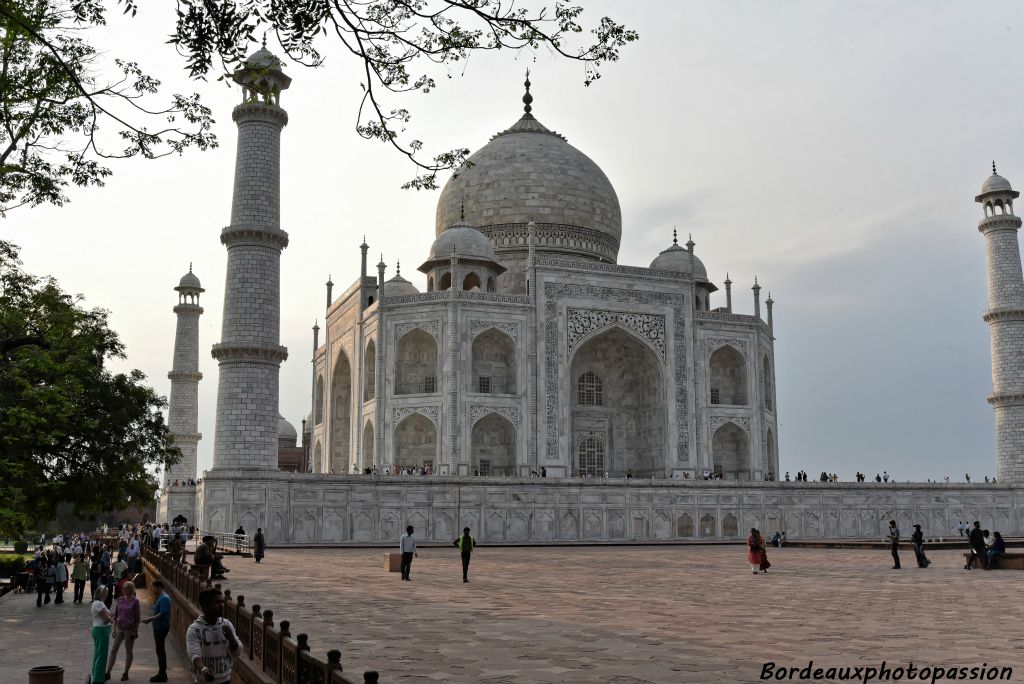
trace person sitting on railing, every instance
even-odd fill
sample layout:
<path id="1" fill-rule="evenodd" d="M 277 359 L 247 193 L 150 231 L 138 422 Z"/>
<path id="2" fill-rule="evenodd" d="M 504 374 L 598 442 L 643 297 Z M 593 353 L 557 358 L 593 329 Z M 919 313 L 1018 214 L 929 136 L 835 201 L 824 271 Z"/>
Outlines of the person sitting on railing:
<path id="1" fill-rule="evenodd" d="M 210 572 L 213 566 L 214 556 L 212 549 L 212 545 L 215 541 L 214 537 L 208 535 L 203 537 L 201 543 L 197 545 L 194 555 L 193 562 L 201 578 L 206 579 L 210 578 Z"/>
<path id="2" fill-rule="evenodd" d="M 217 553 L 217 543 L 216 538 L 211 537 L 211 551 L 213 556 L 212 565 L 212 575 L 211 579 L 216 580 L 226 580 L 225 573 L 230 571 L 222 563 L 223 554 Z"/>

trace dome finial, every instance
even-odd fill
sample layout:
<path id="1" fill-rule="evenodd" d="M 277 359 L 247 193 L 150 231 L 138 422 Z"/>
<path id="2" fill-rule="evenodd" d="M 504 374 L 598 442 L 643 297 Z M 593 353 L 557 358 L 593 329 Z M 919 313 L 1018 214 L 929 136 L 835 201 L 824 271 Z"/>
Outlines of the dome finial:
<path id="1" fill-rule="evenodd" d="M 267 33 L 268 32 L 264 31 L 262 39 L 262 48 L 266 50 L 266 43 Z"/>
<path id="2" fill-rule="evenodd" d="M 399 259 L 396 263 L 396 276 L 400 276 L 400 261 Z"/>
<path id="3" fill-rule="evenodd" d="M 189 273 L 192 273 L 193 269 L 193 265 L 191 261 L 190 260 L 189 269 Z"/>
<path id="4" fill-rule="evenodd" d="M 674 225 L 673 230 L 673 245 L 678 245 L 677 232 L 677 231 Z"/>
<path id="5" fill-rule="evenodd" d="M 460 202 L 460 221 L 464 221 L 465 219 L 465 209 L 464 200 Z"/>
<path id="6" fill-rule="evenodd" d="M 526 79 L 524 83 L 525 89 L 526 92 L 522 98 L 524 105 L 524 111 L 527 116 L 531 116 L 532 109 L 531 105 L 533 98 L 529 91 L 530 89 L 531 83 L 529 79 L 529 68 L 526 69 Z"/>
<path id="7" fill-rule="evenodd" d="M 996 163 L 994 159 L 992 162 L 992 175 L 997 175 L 996 167 Z"/>

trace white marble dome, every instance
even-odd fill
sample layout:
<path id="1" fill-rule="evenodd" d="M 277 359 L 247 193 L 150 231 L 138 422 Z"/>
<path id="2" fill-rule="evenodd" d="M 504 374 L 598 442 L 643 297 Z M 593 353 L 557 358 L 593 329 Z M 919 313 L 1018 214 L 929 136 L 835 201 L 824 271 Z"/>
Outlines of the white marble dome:
<path id="1" fill-rule="evenodd" d="M 430 248 L 430 260 L 443 259 L 450 257 L 453 253 L 457 256 L 495 261 L 495 252 L 490 240 L 480 231 L 464 222 L 458 222 L 439 234 Z"/>
<path id="2" fill-rule="evenodd" d="M 190 266 L 189 272 L 184 275 L 180 280 L 177 289 L 203 290 L 199 279 L 192 271 Z"/>
<path id="3" fill-rule="evenodd" d="M 383 294 L 386 297 L 395 297 L 399 296 L 419 294 L 419 290 L 410 282 L 402 277 L 399 273 L 384 283 Z"/>
<path id="4" fill-rule="evenodd" d="M 981 192 L 983 194 L 990 192 L 1005 191 L 1013 191 L 1010 182 L 1005 178 L 995 173 L 987 178 L 983 185 Z"/>
<path id="5" fill-rule="evenodd" d="M 663 251 L 650 263 L 650 269 L 665 271 L 673 271 L 686 274 L 691 273 L 691 254 L 685 249 L 675 243 Z M 693 254 L 692 259 L 693 278 L 700 280 L 707 280 L 707 269 L 697 256 Z"/>
<path id="6" fill-rule="evenodd" d="M 610 262 L 616 261 L 621 235 L 621 211 L 615 190 L 601 168 L 585 154 L 568 143 L 564 137 L 548 129 L 528 112 L 510 128 L 497 134 L 485 145 L 470 156 L 468 162 L 444 185 L 436 210 L 436 235 L 442 235 L 464 215 L 465 221 L 481 230 L 493 243 L 499 252 L 527 251 L 526 226 L 531 220 L 537 224 L 537 253 L 569 254 Z"/>
<path id="7" fill-rule="evenodd" d="M 286 443 L 290 446 L 295 446 L 297 441 L 298 433 L 293 425 L 279 413 L 277 435 L 279 444 Z"/>
<path id="8" fill-rule="evenodd" d="M 257 69 L 280 69 L 282 65 L 281 60 L 263 46 L 243 61 L 246 67 Z"/>

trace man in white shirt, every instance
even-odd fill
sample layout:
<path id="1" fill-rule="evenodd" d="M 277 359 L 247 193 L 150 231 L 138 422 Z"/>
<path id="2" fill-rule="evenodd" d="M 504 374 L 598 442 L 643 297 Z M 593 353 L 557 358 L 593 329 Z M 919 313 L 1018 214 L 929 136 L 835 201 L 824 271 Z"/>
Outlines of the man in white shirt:
<path id="1" fill-rule="evenodd" d="M 138 535 L 135 535 L 130 542 L 126 551 L 126 555 L 128 562 L 128 569 L 133 572 L 138 572 L 137 564 L 141 552 L 141 544 L 138 538 Z"/>
<path id="2" fill-rule="evenodd" d="M 242 645 L 231 622 L 223 618 L 224 598 L 220 590 L 211 588 L 200 592 L 198 599 L 202 612 L 188 628 L 186 636 L 186 649 L 193 669 L 194 681 L 198 683 L 211 682 L 215 684 L 225 684 L 230 681 L 233 667 L 234 657 L 241 650 Z"/>
<path id="3" fill-rule="evenodd" d="M 406 533 L 400 539 L 401 563 L 400 567 L 402 580 L 411 581 L 410 574 L 413 557 L 417 556 L 416 549 L 416 543 L 413 535 L 414 529 L 411 525 L 406 527 Z"/>

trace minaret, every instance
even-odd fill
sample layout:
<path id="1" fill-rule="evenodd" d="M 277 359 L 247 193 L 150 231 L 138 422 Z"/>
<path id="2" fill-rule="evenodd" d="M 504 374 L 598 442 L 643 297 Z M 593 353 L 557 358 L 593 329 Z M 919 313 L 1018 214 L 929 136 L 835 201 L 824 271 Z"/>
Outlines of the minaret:
<path id="1" fill-rule="evenodd" d="M 729 277 L 729 275 L 727 272 L 726 278 L 724 282 L 726 293 L 726 310 L 730 313 L 732 313 L 732 297 L 731 288 L 732 282 Z"/>
<path id="2" fill-rule="evenodd" d="M 760 293 L 761 287 L 758 283 L 756 275 L 755 278 L 755 282 L 751 289 L 752 289 L 754 298 L 754 315 L 757 319 L 761 319 L 760 308 Z"/>
<path id="3" fill-rule="evenodd" d="M 230 225 L 220 233 L 228 254 L 221 342 L 213 346 L 212 356 L 220 362 L 214 450 L 214 468 L 277 469 L 279 366 L 287 357 L 287 349 L 280 345 L 280 254 L 288 243 L 288 235 L 280 227 L 280 135 L 289 118 L 279 104 L 280 92 L 289 87 L 291 79 L 281 71 L 281 62 L 264 48 L 251 55 L 231 78 L 242 87 L 243 100 L 231 113 L 239 129 Z"/>
<path id="4" fill-rule="evenodd" d="M 205 291 L 190 264 L 188 273 L 183 276 L 175 289 L 178 293 L 178 303 L 173 309 L 177 319 L 172 369 L 168 374 L 171 384 L 168 411 L 168 426 L 181 453 L 179 462 L 167 469 L 163 475 L 164 495 L 161 500 L 159 522 L 170 522 L 178 515 L 184 515 L 190 522 L 194 521 L 195 505 L 194 487 L 183 488 L 186 481 L 197 477 L 197 445 L 202 436 L 198 431 L 198 384 L 202 376 L 198 369 L 199 341 L 199 318 L 204 310 L 199 304 L 200 294 Z M 168 481 L 180 483 L 178 487 L 166 487 Z"/>
<path id="5" fill-rule="evenodd" d="M 1019 195 L 1005 178 L 998 175 L 993 161 L 992 175 L 986 180 L 976 201 L 982 204 L 984 216 L 977 226 L 985 239 L 988 294 L 988 309 L 983 318 L 990 326 L 993 392 L 988 398 L 995 411 L 996 434 L 997 480 L 1001 482 L 1024 482 L 1024 283 L 1017 234 L 1022 220 L 1013 213 L 1013 202 Z"/>

